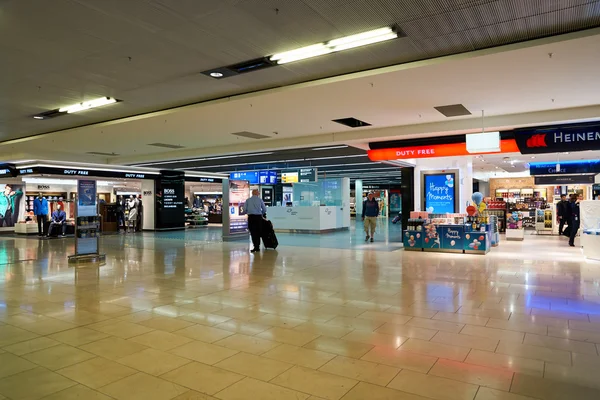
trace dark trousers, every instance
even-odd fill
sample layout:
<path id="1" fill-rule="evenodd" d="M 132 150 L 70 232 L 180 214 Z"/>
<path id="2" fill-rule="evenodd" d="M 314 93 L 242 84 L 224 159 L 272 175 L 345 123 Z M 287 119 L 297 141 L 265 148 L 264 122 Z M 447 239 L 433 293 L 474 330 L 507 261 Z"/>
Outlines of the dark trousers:
<path id="1" fill-rule="evenodd" d="M 263 215 L 248 215 L 248 226 L 253 243 L 254 249 L 259 249 L 260 247 L 261 233 L 261 229 L 263 221 Z"/>
<path id="2" fill-rule="evenodd" d="M 3 226 L 10 227 L 14 226 L 12 214 L 12 210 L 8 209 L 7 209 L 5 213 L 4 217 L 0 217 L 0 227 L 5 227 Z"/>
<path id="3" fill-rule="evenodd" d="M 575 220 L 572 220 L 570 225 L 569 226 L 571 230 L 569 244 L 572 245 L 574 244 L 574 240 L 577 234 L 579 227 L 580 227 L 580 223 L 579 219 Z"/>
<path id="4" fill-rule="evenodd" d="M 62 228 L 62 235 L 64 236 L 66 232 L 66 226 L 67 226 L 65 222 L 62 223 L 58 222 L 60 223 L 51 222 L 48 229 L 48 235 L 49 237 L 52 233 L 54 227 L 57 226 L 61 226 Z"/>
<path id="5" fill-rule="evenodd" d="M 567 222 L 565 217 L 564 217 L 559 220 L 559 235 L 562 235 L 564 227 Z"/>
<path id="6" fill-rule="evenodd" d="M 38 233 L 40 236 L 44 235 L 44 230 L 45 224 L 47 221 L 47 215 L 37 215 L 36 218 L 37 218 L 38 228 Z"/>

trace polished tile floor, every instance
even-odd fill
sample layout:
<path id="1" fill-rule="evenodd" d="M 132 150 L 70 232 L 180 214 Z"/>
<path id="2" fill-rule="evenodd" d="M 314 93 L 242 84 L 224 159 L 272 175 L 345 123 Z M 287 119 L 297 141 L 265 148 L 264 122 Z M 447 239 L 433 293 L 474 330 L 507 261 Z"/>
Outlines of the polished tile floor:
<path id="1" fill-rule="evenodd" d="M 221 243 L 218 229 L 182 233 L 103 237 L 107 263 L 99 268 L 69 268 L 65 257 L 73 251 L 73 241 L 0 238 L 0 399 L 62 399 L 179 400 L 296 399 L 519 400 L 600 399 L 600 264 L 586 263 L 577 249 L 569 248 L 564 238 L 527 236 L 524 242 L 503 242 L 487 256 L 403 252 L 396 244 L 399 228 L 383 226 L 378 243 L 365 244 L 360 230 L 322 236 L 280 235 L 280 249 L 249 255 L 247 243 Z"/>

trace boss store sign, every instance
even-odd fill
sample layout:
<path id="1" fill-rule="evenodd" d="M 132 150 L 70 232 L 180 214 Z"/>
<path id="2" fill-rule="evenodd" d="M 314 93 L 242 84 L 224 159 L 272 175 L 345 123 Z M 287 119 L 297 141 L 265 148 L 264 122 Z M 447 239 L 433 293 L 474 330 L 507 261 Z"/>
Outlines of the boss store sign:
<path id="1" fill-rule="evenodd" d="M 547 128 L 529 129 L 524 129 L 514 130 L 515 137 L 519 150 L 523 154 L 532 154 L 555 153 L 570 151 L 600 150 L 600 123 L 589 124 L 567 125 Z"/>

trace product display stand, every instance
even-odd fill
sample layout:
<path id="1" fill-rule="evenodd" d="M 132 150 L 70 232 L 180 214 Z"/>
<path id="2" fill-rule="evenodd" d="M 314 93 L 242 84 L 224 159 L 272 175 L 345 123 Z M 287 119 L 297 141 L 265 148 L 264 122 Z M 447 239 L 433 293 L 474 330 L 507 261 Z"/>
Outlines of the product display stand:
<path id="1" fill-rule="evenodd" d="M 525 232 L 523 228 L 519 228 L 521 229 L 507 229 L 506 232 L 506 239 L 509 240 L 521 241 L 524 240 L 524 232 Z"/>
<path id="2" fill-rule="evenodd" d="M 554 221 L 554 209 L 536 209 L 535 214 L 535 229 L 537 234 L 541 234 L 545 233 L 548 234 L 552 234 L 554 229 L 555 222 Z"/>
<path id="3" fill-rule="evenodd" d="M 75 254 L 68 257 L 68 263 L 104 263 L 106 259 L 105 255 L 99 253 L 100 217 L 98 213 L 97 190 L 96 182 L 91 180 L 78 180 L 78 196 L 75 203 Z"/>

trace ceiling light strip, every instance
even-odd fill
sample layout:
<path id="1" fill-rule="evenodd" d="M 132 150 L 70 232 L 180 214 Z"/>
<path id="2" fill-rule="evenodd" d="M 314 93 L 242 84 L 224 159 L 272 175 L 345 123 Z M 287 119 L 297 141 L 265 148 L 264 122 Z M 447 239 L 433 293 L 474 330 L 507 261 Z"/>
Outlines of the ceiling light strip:
<path id="1" fill-rule="evenodd" d="M 104 106 L 118 102 L 116 99 L 109 97 L 103 97 L 92 100 L 83 102 L 60 108 L 59 108 L 58 112 L 69 113 L 74 113 L 90 109 Z"/>

